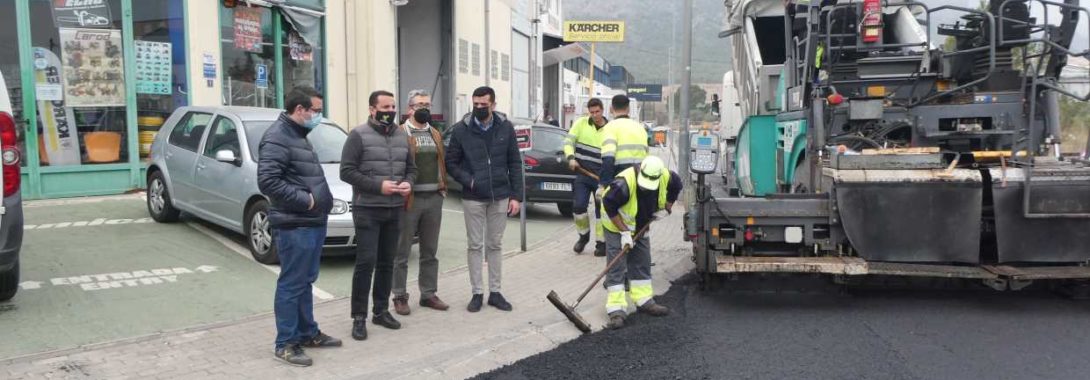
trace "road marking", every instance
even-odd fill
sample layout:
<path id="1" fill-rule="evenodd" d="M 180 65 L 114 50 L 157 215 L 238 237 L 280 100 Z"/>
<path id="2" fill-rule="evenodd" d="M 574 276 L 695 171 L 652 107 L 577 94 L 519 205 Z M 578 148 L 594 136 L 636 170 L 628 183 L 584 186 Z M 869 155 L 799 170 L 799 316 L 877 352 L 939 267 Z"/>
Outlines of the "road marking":
<path id="1" fill-rule="evenodd" d="M 185 223 L 191 227 L 216 241 L 245 258 L 249 261 L 259 265 L 265 268 L 271 272 L 279 276 L 281 267 L 259 263 L 254 260 L 249 250 L 237 243 L 196 222 L 189 221 Z M 317 287 L 312 285 L 312 294 L 316 297 L 322 300 L 327 300 L 334 299 L 335 296 Z"/>
<path id="2" fill-rule="evenodd" d="M 463 211 L 450 209 L 443 208 L 443 211 L 450 212 L 458 213 L 460 214 L 464 214 L 464 212 Z"/>
<path id="3" fill-rule="evenodd" d="M 146 218 L 128 219 L 113 219 L 97 218 L 91 221 L 74 221 L 53 223 L 33 224 L 24 224 L 24 230 L 61 229 L 75 227 L 85 227 L 108 226 L 132 224 L 146 224 L 154 222 L 151 218 Z"/>
<path id="4" fill-rule="evenodd" d="M 24 202 L 23 207 L 28 208 L 69 205 L 95 203 L 110 201 L 137 200 L 146 201 L 145 193 L 142 191 L 129 194 L 116 195 L 72 198 L 44 200 L 32 200 Z"/>
<path id="5" fill-rule="evenodd" d="M 163 284 L 178 282 L 179 276 L 201 273 L 205 274 L 217 271 L 217 267 L 209 265 L 202 265 L 192 270 L 182 267 L 145 270 L 138 270 L 130 272 L 119 272 L 51 278 L 49 282 L 37 281 L 24 281 L 19 284 L 20 288 L 24 290 L 41 289 L 44 284 L 52 287 L 77 286 L 86 291 L 92 291 Z"/>

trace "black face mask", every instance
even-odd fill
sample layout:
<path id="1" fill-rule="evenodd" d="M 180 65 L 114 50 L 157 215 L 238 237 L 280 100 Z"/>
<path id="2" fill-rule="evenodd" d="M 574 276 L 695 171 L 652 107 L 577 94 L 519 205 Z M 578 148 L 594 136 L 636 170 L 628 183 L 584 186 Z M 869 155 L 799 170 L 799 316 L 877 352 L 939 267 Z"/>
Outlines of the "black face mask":
<path id="1" fill-rule="evenodd" d="M 393 123 L 397 115 L 396 111 L 377 111 L 374 117 L 377 122 L 383 125 L 389 125 Z"/>
<path id="2" fill-rule="evenodd" d="M 423 124 L 431 121 L 431 117 L 430 110 L 425 108 L 421 108 L 416 110 L 413 115 L 414 120 L 418 123 Z"/>
<path id="3" fill-rule="evenodd" d="M 482 107 L 478 108 L 473 108 L 473 115 L 478 121 L 483 121 L 490 117 L 491 111 L 488 107 Z"/>

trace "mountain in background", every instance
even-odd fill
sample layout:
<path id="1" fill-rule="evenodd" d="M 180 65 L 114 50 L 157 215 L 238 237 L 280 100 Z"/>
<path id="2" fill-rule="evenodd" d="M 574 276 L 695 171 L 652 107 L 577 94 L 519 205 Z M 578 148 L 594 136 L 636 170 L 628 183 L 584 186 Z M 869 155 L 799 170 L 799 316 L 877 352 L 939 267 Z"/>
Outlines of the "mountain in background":
<path id="1" fill-rule="evenodd" d="M 599 43 L 596 48 L 598 53 L 612 64 L 625 66 L 633 75 L 638 83 L 657 83 L 666 84 L 669 78 L 670 54 L 675 58 L 673 83 L 680 83 L 681 69 L 678 64 L 681 53 L 682 31 L 681 21 L 683 0 L 565 0 L 563 4 L 565 20 L 624 20 L 626 34 L 624 43 Z M 730 68 L 728 40 L 718 38 L 725 8 L 722 0 L 693 0 L 693 16 L 692 83 L 721 83 L 723 74 Z"/>

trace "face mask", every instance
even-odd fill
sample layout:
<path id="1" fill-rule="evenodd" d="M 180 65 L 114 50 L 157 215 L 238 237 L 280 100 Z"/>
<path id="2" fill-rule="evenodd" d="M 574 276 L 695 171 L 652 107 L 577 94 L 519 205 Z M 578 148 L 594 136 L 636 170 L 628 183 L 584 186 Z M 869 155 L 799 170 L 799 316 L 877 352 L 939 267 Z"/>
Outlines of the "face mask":
<path id="1" fill-rule="evenodd" d="M 394 120 L 396 116 L 396 111 L 377 111 L 374 117 L 376 121 L 383 125 L 390 125 Z"/>
<path id="2" fill-rule="evenodd" d="M 485 107 L 478 108 L 473 108 L 473 116 L 478 120 L 482 121 L 488 118 L 491 112 L 489 108 Z"/>
<path id="3" fill-rule="evenodd" d="M 303 127 L 307 129 L 313 129 L 319 125 L 321 121 L 322 117 L 322 113 L 315 113 L 313 116 L 305 121 Z"/>
<path id="4" fill-rule="evenodd" d="M 413 115 L 414 120 L 418 123 L 423 124 L 429 122 L 431 119 L 430 109 L 422 108 L 416 110 Z"/>

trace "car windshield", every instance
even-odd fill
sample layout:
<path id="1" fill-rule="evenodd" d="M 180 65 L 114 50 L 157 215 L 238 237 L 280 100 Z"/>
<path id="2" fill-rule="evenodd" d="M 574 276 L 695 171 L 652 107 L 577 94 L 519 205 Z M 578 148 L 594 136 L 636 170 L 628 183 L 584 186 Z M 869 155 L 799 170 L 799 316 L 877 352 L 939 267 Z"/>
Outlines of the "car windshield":
<path id="1" fill-rule="evenodd" d="M 339 163 L 343 146 L 347 138 L 347 133 L 342 129 L 332 124 L 324 123 L 317 127 L 307 135 L 307 139 L 311 144 L 315 150 L 321 163 Z M 254 162 L 258 161 L 258 148 L 261 138 L 274 121 L 247 121 L 245 123 L 249 146 Z"/>

